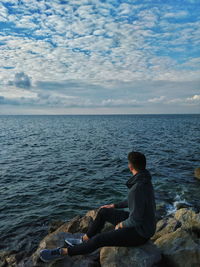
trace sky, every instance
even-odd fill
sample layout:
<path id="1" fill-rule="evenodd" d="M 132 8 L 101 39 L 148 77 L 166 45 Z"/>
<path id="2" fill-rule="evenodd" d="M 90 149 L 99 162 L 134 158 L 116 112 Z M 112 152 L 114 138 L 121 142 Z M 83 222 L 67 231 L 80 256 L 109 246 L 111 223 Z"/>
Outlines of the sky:
<path id="1" fill-rule="evenodd" d="M 73 0 L 67 1 L 61 0 L 0 0 L 0 114 L 141 114 L 200 113 L 200 0 Z"/>

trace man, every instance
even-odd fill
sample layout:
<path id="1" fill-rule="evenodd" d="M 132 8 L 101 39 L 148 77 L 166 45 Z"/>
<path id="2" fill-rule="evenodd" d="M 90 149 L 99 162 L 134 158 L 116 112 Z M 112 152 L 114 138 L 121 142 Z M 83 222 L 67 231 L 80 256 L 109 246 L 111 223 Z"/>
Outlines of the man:
<path id="1" fill-rule="evenodd" d="M 43 261 L 48 262 L 52 260 L 62 258 L 67 255 L 71 256 L 90 253 L 100 247 L 107 246 L 136 246 L 141 245 L 148 241 L 154 234 L 156 230 L 156 217 L 155 219 L 156 206 L 153 186 L 151 180 L 152 178 L 150 173 L 146 168 L 146 158 L 143 153 L 131 151 L 128 155 L 128 165 L 129 169 L 133 175 L 127 180 L 126 185 L 129 190 L 127 198 L 119 203 L 111 204 L 101 206 L 94 221 L 90 226 L 86 234 L 83 235 L 79 241 L 75 240 L 71 243 L 67 240 L 65 240 L 67 244 L 67 248 L 63 248 L 59 247 L 54 249 L 44 249 L 40 251 L 40 257 Z M 115 225 L 115 229 L 101 233 L 102 230 L 106 221 L 107 221 Z M 124 210 L 118 210 L 121 208 L 129 208 L 129 212 Z"/>

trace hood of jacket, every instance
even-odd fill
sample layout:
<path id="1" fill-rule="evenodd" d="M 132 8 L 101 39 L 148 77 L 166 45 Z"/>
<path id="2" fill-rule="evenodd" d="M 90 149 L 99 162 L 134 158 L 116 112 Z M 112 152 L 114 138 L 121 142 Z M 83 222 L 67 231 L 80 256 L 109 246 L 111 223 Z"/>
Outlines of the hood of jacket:
<path id="1" fill-rule="evenodd" d="M 146 169 L 142 170 L 139 171 L 139 172 L 134 175 L 130 177 L 126 183 L 126 186 L 129 188 L 131 188 L 134 184 L 138 182 L 143 183 L 147 183 L 151 182 L 152 177 L 151 176 L 150 172 Z"/>

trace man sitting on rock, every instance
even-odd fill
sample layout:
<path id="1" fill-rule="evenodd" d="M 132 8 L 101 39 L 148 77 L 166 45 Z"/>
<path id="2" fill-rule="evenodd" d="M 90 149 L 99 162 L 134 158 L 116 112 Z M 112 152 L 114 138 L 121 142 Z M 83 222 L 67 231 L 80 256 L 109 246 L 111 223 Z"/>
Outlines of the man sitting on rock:
<path id="1" fill-rule="evenodd" d="M 131 151 L 128 155 L 128 165 L 129 169 L 133 175 L 128 180 L 125 185 L 129 188 L 128 196 L 124 201 L 114 204 L 110 204 L 101 206 L 95 219 L 90 226 L 86 234 L 82 235 L 81 240 L 75 240 L 71 243 L 66 240 L 67 244 L 67 247 L 59 247 L 52 249 L 44 249 L 40 251 L 40 257 L 45 263 L 55 259 L 59 259 L 63 258 L 67 255 L 71 256 L 90 253 L 101 247 L 108 246 L 122 246 L 126 247 L 131 246 L 138 246 L 147 242 L 154 234 L 156 230 L 156 219 L 155 215 L 156 209 L 154 190 L 151 179 L 152 179 L 150 172 L 146 168 L 146 158 L 143 153 Z M 115 229 L 101 233 L 102 230 L 106 221 L 115 225 Z M 129 208 L 129 212 L 124 210 L 119 210 L 119 208 Z"/>

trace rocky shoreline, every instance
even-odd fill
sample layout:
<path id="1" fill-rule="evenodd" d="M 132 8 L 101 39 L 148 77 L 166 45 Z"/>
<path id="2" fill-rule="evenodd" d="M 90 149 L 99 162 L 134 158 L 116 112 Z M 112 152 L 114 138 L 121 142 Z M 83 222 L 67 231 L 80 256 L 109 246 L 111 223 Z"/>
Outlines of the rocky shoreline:
<path id="1" fill-rule="evenodd" d="M 79 255 L 71 257 L 67 256 L 65 259 L 52 262 L 48 264 L 43 263 L 39 258 L 39 251 L 44 248 L 52 248 L 64 245 L 64 238 L 73 234 L 78 236 L 82 233 L 86 232 L 89 224 L 94 220 L 99 209 L 90 210 L 83 216 L 78 215 L 67 222 L 58 222 L 51 225 L 48 235 L 41 240 L 36 251 L 31 255 L 22 254 L 13 251 L 7 252 L 1 252 L 0 257 L 0 267 L 12 266 L 27 267 L 40 267 L 44 266 L 57 267 L 128 267 L 132 266 L 137 267 L 166 267 L 170 266 L 185 267 L 200 267 L 200 211 L 192 207 L 183 207 L 179 206 L 179 209 L 169 215 L 162 217 L 158 216 L 156 232 L 152 238 L 147 243 L 142 246 L 134 247 L 102 247 L 92 253 L 85 255 Z M 107 221 L 102 231 L 107 231 L 115 227 Z"/>

